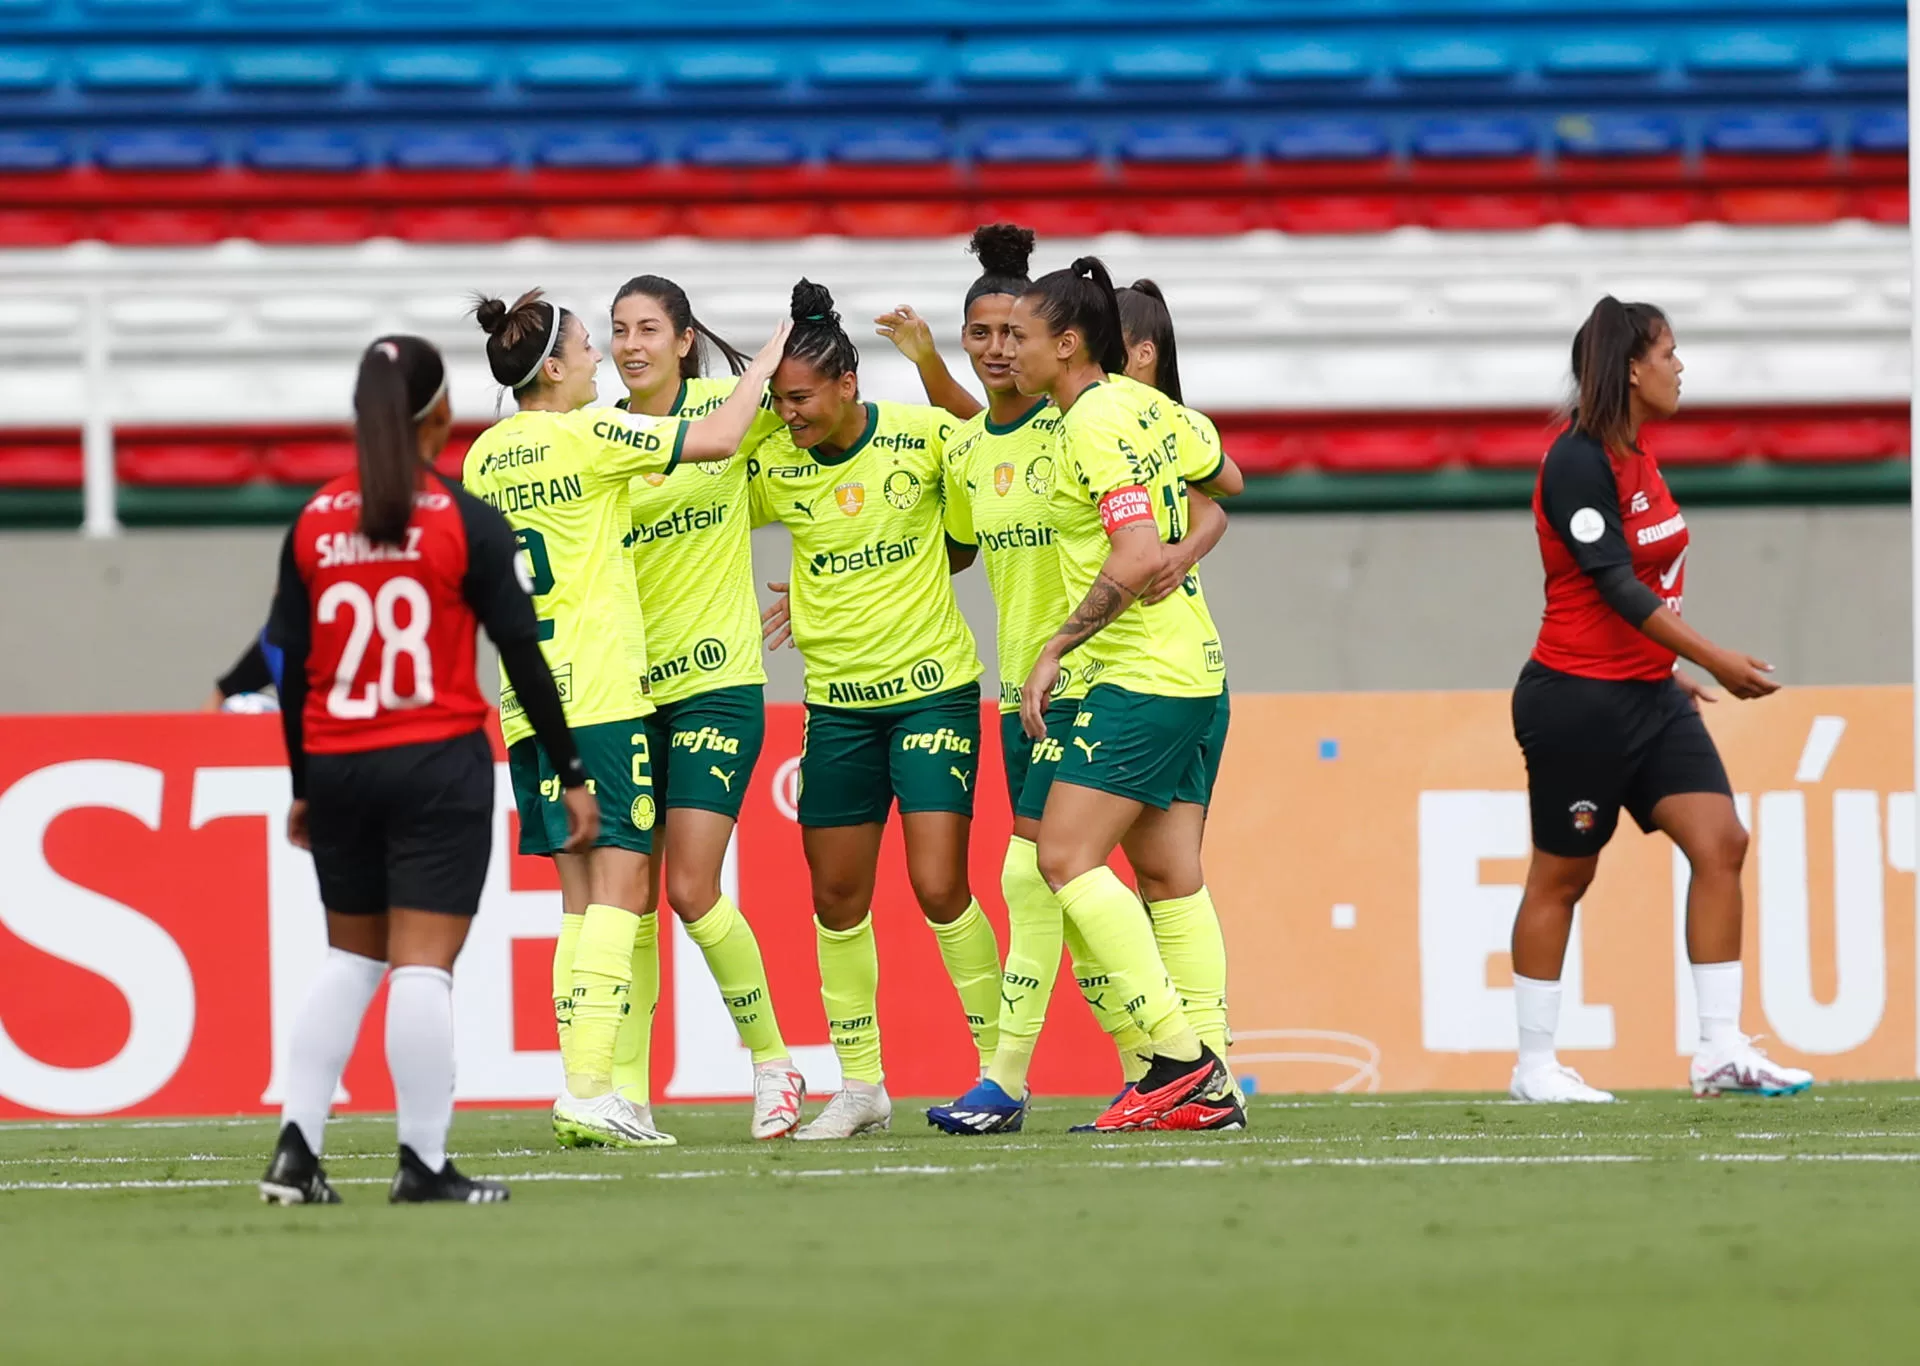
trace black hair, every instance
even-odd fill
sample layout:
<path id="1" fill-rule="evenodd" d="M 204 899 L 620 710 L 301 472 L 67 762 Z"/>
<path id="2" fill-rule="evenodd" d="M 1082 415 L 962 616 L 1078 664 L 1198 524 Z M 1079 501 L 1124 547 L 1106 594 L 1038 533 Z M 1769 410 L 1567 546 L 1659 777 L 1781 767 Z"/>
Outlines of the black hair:
<path id="1" fill-rule="evenodd" d="M 539 374 L 545 360 L 558 352 L 572 312 L 543 298 L 543 291 L 535 288 L 524 293 L 510 306 L 496 298 L 476 293 L 473 312 L 482 330 L 488 334 L 485 350 L 491 372 L 496 381 L 514 393 L 544 383 Z"/>
<path id="2" fill-rule="evenodd" d="M 1570 417 L 1574 427 L 1601 442 L 1610 452 L 1631 449 L 1634 445 L 1631 399 L 1630 369 L 1632 362 L 1644 359 L 1654 344 L 1671 325 L 1660 308 L 1648 303 L 1622 303 L 1609 294 L 1598 301 L 1574 337 L 1571 353 L 1571 368 L 1577 395 Z"/>
<path id="3" fill-rule="evenodd" d="M 1172 318 L 1161 289 L 1153 280 L 1143 278 L 1116 292 L 1125 343 L 1130 348 L 1142 342 L 1154 344 L 1156 360 L 1153 386 L 1178 403 L 1184 403 L 1178 367 L 1176 338 Z"/>
<path id="4" fill-rule="evenodd" d="M 422 473 L 417 425 L 432 411 L 445 391 L 446 373 L 443 357 L 431 343 L 417 336 L 383 336 L 369 346 L 361 358 L 354 394 L 357 463 L 360 491 L 360 531 L 374 544 L 402 545 Z"/>
<path id="5" fill-rule="evenodd" d="M 997 294 L 1020 296 L 1031 283 L 1028 274 L 1030 258 L 1036 243 L 1034 230 L 1005 223 L 978 226 L 972 234 L 968 249 L 981 263 L 981 274 L 968 289 L 963 306 L 967 310 L 980 297 Z"/>
<path id="6" fill-rule="evenodd" d="M 857 373 L 859 361 L 857 348 L 843 328 L 830 291 L 825 287 L 803 278 L 793 287 L 790 308 L 794 324 L 784 351 L 784 357 L 805 361 L 826 378 L 835 379 L 850 372 Z"/>
<path id="7" fill-rule="evenodd" d="M 1098 257 L 1079 257 L 1066 269 L 1047 273 L 1028 286 L 1021 297 L 1039 300 L 1034 310 L 1057 333 L 1072 328 L 1081 332 L 1086 350 L 1099 366 L 1109 374 L 1124 374 L 1126 359 L 1123 328 L 1116 296 L 1108 269 Z"/>
<path id="8" fill-rule="evenodd" d="M 680 360 L 680 378 L 687 379 L 704 376 L 708 343 L 721 354 L 733 375 L 742 374 L 751 359 L 698 320 L 693 314 L 687 294 L 680 285 L 663 277 L 649 274 L 634 277 L 620 287 L 613 300 L 613 307 L 630 296 L 643 295 L 655 301 L 666 315 L 677 336 L 692 330 L 696 335 L 694 344 Z"/>

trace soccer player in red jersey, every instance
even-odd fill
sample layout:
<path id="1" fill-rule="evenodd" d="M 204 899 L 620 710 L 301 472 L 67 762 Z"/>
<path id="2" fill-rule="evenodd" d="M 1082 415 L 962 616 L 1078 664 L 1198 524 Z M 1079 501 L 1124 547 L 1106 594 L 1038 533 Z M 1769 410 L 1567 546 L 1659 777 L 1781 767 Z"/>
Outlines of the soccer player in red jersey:
<path id="1" fill-rule="evenodd" d="M 1510 1092 L 1519 1101 L 1611 1101 L 1558 1061 L 1554 1049 L 1562 966 L 1575 912 L 1624 806 L 1643 830 L 1666 832 L 1692 865 L 1686 939 L 1698 1001 L 1700 1040 L 1690 1073 L 1696 1095 L 1797 1093 L 1811 1084 L 1810 1073 L 1771 1062 L 1739 1029 L 1741 994 L 1742 867 L 1748 843 L 1722 762 L 1699 710 L 1717 694 L 1675 668 L 1677 656 L 1699 666 L 1739 700 L 1761 698 L 1779 689 L 1767 663 L 1711 643 L 1680 617 L 1689 540 L 1686 523 L 1642 437 L 1644 425 L 1678 411 L 1682 368 L 1669 322 L 1658 308 L 1604 297 L 1573 339 L 1572 368 L 1579 395 L 1569 424 L 1551 445 L 1537 479 L 1533 513 L 1545 571 L 1546 605 L 1537 644 L 1513 691 L 1512 722 L 1527 765 L 1534 849 L 1511 941 L 1520 1050 Z"/>
<path id="2" fill-rule="evenodd" d="M 443 360 L 430 342 L 398 335 L 375 342 L 362 357 L 355 393 L 358 468 L 324 485 L 305 506 L 285 540 L 267 637 L 285 656 L 282 717 L 294 794 L 287 836 L 311 851 L 327 916 L 329 951 L 291 1038 L 281 1135 L 260 1189 L 265 1200 L 285 1204 L 339 1202 L 318 1162 L 330 1102 L 372 996 L 387 977 L 386 1050 L 398 1110 L 399 1168 L 388 1195 L 393 1202 L 503 1202 L 505 1186 L 462 1176 L 445 1154 L 454 1088 L 451 970 L 476 912 L 491 851 L 495 763 L 484 729 L 490 710 L 475 673 L 476 627 L 485 629 L 563 785 L 571 850 L 586 848 L 598 834 L 598 812 L 538 640 L 538 626 L 510 528 L 500 514 L 431 468 L 452 427 Z"/>

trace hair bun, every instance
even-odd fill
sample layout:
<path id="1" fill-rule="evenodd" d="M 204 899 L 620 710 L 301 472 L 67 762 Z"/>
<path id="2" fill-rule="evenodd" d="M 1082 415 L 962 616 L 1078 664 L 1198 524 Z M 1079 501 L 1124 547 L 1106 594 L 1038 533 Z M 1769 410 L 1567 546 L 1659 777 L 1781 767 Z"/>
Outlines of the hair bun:
<path id="1" fill-rule="evenodd" d="M 833 297 L 826 287 L 802 278 L 792 289 L 790 311 L 794 322 L 838 326 L 841 316 L 835 311 Z"/>
<path id="2" fill-rule="evenodd" d="M 1033 230 L 1006 223 L 996 223 L 977 227 L 972 235 L 968 250 L 979 259 L 984 274 L 1025 279 L 1037 236 Z"/>
<path id="3" fill-rule="evenodd" d="M 482 330 L 490 336 L 498 332 L 509 315 L 508 305 L 496 298 L 482 297 L 477 300 L 473 311 L 477 321 Z"/>

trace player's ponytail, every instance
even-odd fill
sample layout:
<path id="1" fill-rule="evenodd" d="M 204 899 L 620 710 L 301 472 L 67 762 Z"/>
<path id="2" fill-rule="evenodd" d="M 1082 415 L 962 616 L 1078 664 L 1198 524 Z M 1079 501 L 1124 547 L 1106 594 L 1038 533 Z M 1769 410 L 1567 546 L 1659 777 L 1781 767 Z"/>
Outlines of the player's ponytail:
<path id="1" fill-rule="evenodd" d="M 613 301 L 615 308 L 624 299 L 638 294 L 651 299 L 663 310 L 677 337 L 691 330 L 696 334 L 694 344 L 680 360 L 680 375 L 683 380 L 705 375 L 706 351 L 709 345 L 720 354 L 734 375 L 742 374 L 751 359 L 705 325 L 694 315 L 686 291 L 674 281 L 655 275 L 643 275 L 631 279 L 619 289 Z"/>
<path id="2" fill-rule="evenodd" d="M 977 226 L 971 237 L 967 250 L 980 261 L 981 274 L 968 289 L 962 309 L 969 308 L 980 297 L 997 294 L 1020 296 L 1029 286 L 1029 262 L 1036 243 L 1034 230 L 1004 223 Z"/>
<path id="3" fill-rule="evenodd" d="M 1116 291 L 1125 344 L 1130 351 L 1143 343 L 1152 343 L 1154 350 L 1156 371 L 1150 384 L 1178 403 L 1184 403 L 1178 365 L 1176 338 L 1172 319 L 1160 287 L 1152 279 L 1138 279 L 1130 286 Z"/>
<path id="4" fill-rule="evenodd" d="M 1608 451 L 1622 451 L 1634 448 L 1630 374 L 1632 363 L 1645 358 L 1669 323 L 1661 309 L 1646 303 L 1624 304 L 1609 294 L 1598 301 L 1573 339 L 1571 364 L 1577 399 L 1570 415 L 1574 427 L 1599 441 Z"/>
<path id="5" fill-rule="evenodd" d="M 402 545 L 424 467 L 418 425 L 436 411 L 445 396 L 447 378 L 443 360 L 433 344 L 413 336 L 390 336 L 374 342 L 362 356 L 354 396 L 361 532 L 374 544 Z"/>
<path id="6" fill-rule="evenodd" d="M 487 334 L 486 355 L 494 380 L 515 393 L 544 386 L 543 372 L 547 361 L 557 353 L 571 316 L 569 310 L 544 299 L 542 290 L 536 288 L 521 295 L 511 306 L 483 294 L 475 294 L 473 312 L 480 327 Z"/>
<path id="7" fill-rule="evenodd" d="M 790 312 L 794 324 L 784 352 L 784 357 L 805 361 L 829 381 L 857 371 L 859 362 L 858 350 L 842 326 L 840 314 L 835 310 L 833 297 L 826 287 L 802 278 L 793 288 L 790 300 Z"/>
<path id="8" fill-rule="evenodd" d="M 1049 324 L 1055 334 L 1068 330 L 1079 331 L 1087 357 L 1109 374 L 1124 374 L 1126 361 L 1124 334 L 1117 298 L 1110 274 L 1099 257 L 1079 257 L 1065 270 L 1052 271 L 1036 280 L 1023 293 L 1023 297 L 1035 300 L 1035 312 Z"/>

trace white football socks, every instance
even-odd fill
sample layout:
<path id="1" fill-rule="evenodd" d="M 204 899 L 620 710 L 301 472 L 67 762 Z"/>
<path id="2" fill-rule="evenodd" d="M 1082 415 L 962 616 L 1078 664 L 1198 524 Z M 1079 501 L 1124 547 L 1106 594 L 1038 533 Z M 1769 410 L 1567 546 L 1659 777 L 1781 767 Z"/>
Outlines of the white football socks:
<path id="1" fill-rule="evenodd" d="M 321 1154 L 328 1113 L 342 1072 L 352 1052 L 365 1013 L 386 972 L 388 964 L 330 947 L 294 1026 L 285 1061 L 286 1072 L 282 1122 L 296 1124 L 314 1155 Z"/>
<path id="2" fill-rule="evenodd" d="M 1704 1052 L 1728 1043 L 1737 1034 L 1742 1004 L 1743 975 L 1741 962 L 1730 962 L 1691 965 L 1700 1027 L 1699 1051 Z"/>
<path id="3" fill-rule="evenodd" d="M 1516 973 L 1513 979 L 1518 1031 L 1518 1063 L 1521 1071 L 1531 1071 L 1534 1067 L 1555 1065 L 1556 1060 L 1554 1044 L 1561 1005 L 1561 982 L 1527 978 Z"/>
<path id="4" fill-rule="evenodd" d="M 446 1163 L 446 1139 L 452 1116 L 454 1089 L 454 1052 L 450 973 L 424 965 L 407 965 L 393 969 L 386 1014 L 386 1053 L 395 1093 L 399 1144 L 410 1148 L 429 1169 L 438 1172 Z"/>

